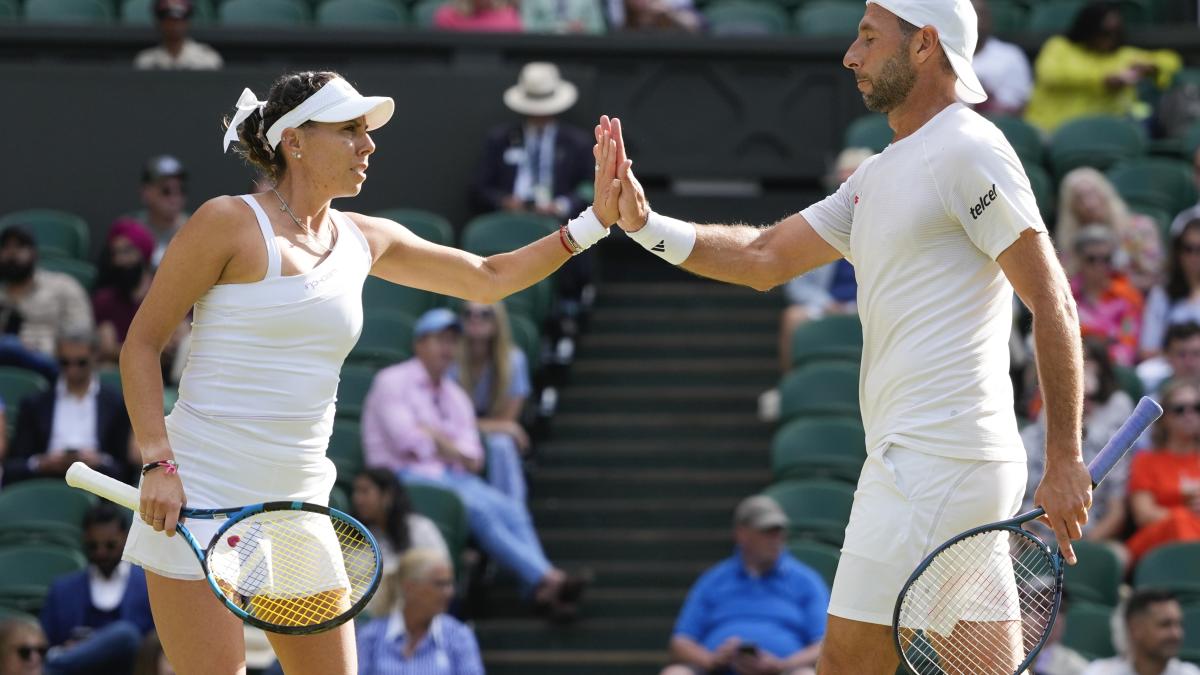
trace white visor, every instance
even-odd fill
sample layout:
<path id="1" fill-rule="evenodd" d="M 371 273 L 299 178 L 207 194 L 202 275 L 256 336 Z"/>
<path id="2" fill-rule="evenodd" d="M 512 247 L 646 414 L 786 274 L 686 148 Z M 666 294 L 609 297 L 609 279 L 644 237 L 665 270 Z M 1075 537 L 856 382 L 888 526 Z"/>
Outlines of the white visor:
<path id="1" fill-rule="evenodd" d="M 296 128 L 309 121 L 324 122 L 344 122 L 365 116 L 367 130 L 374 130 L 386 124 L 395 112 L 393 98 L 376 96 L 364 97 L 344 79 L 336 78 L 329 82 L 299 105 L 279 118 L 266 132 L 268 142 L 272 148 L 277 147 L 286 128 Z"/>

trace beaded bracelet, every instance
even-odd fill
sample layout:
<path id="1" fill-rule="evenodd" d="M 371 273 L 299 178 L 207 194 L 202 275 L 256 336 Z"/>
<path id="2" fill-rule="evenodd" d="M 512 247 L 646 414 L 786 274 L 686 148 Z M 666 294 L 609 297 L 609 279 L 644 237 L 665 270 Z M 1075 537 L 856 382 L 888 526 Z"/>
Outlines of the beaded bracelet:
<path id="1" fill-rule="evenodd" d="M 144 476 L 153 469 L 160 467 L 164 467 L 165 472 L 169 475 L 177 474 L 178 470 L 178 465 L 176 461 L 168 459 L 169 460 L 161 460 L 144 464 L 141 469 L 141 474 Z"/>

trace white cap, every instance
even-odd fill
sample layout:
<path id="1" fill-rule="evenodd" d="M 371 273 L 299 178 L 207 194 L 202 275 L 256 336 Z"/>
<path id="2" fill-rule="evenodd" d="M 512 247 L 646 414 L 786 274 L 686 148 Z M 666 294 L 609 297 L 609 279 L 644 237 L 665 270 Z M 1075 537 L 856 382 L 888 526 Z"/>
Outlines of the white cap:
<path id="1" fill-rule="evenodd" d="M 956 94 L 959 99 L 968 104 L 976 104 L 987 100 L 988 96 L 972 67 L 972 60 L 978 40 L 978 19 L 971 0 L 866 0 L 866 4 L 876 4 L 904 20 L 920 28 L 931 26 L 937 29 L 942 46 L 957 76 Z"/>
<path id="2" fill-rule="evenodd" d="M 344 79 L 334 78 L 294 108 L 283 115 L 267 130 L 266 136 L 271 148 L 277 147 L 285 129 L 298 127 L 307 121 L 326 122 L 343 122 L 365 116 L 367 130 L 374 130 L 386 124 L 394 113 L 394 101 L 389 97 L 372 96 L 364 97 Z M 242 93 L 236 105 L 238 111 L 230 123 L 223 139 L 223 147 L 226 151 L 230 144 L 238 139 L 237 129 L 254 110 L 261 110 L 267 102 L 258 100 L 252 91 L 247 88 Z"/>

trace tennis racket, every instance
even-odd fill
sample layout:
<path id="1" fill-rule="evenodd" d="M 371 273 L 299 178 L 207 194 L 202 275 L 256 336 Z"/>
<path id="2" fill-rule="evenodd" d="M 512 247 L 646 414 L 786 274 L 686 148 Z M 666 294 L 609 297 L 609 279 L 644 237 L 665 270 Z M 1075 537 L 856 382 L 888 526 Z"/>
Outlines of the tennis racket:
<path id="1" fill-rule="evenodd" d="M 914 675 L 1017 675 L 1031 664 L 1047 640 L 1061 602 L 1064 566 L 1063 555 L 1021 526 L 1045 514 L 1041 507 L 1011 519 L 971 529 L 944 543 L 923 560 L 901 590 L 893 614 L 893 639 L 902 661 Z M 1162 413 L 1160 405 L 1145 397 L 1088 467 L 1095 487 Z"/>
<path id="2" fill-rule="evenodd" d="M 182 517 L 224 521 L 206 547 L 202 547 L 181 520 L 175 529 L 196 555 L 211 590 L 230 611 L 247 623 L 277 634 L 311 634 L 329 630 L 351 619 L 363 609 L 379 586 L 382 565 L 379 547 L 372 534 L 354 518 L 335 509 L 297 501 L 279 501 L 222 509 L 181 509 Z M 75 461 L 66 474 L 66 483 L 107 499 L 136 513 L 140 503 L 138 490 Z"/>

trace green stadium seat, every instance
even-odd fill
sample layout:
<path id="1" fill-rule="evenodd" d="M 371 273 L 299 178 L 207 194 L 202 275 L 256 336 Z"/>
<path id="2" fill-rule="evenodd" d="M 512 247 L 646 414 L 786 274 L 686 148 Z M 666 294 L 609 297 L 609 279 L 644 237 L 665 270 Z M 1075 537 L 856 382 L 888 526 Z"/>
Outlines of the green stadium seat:
<path id="1" fill-rule="evenodd" d="M 336 405 L 336 412 L 338 417 L 357 419 L 361 416 L 364 401 L 374 379 L 377 369 L 368 365 L 354 364 L 345 364 L 341 370 Z"/>
<path id="2" fill-rule="evenodd" d="M 1143 131 L 1134 123 L 1117 117 L 1103 116 L 1091 116 L 1076 119 L 1065 123 L 1059 127 L 1050 140 L 1049 161 L 1055 175 L 1060 179 L 1072 169 L 1082 166 L 1090 166 L 1103 171 L 1123 160 L 1134 158 L 1146 153 L 1146 142 Z"/>
<path id="3" fill-rule="evenodd" d="M 20 402 L 26 397 L 46 390 L 49 386 L 44 377 L 35 372 L 21 368 L 6 366 L 0 366 L 0 398 L 9 410 L 17 410 Z"/>
<path id="4" fill-rule="evenodd" d="M 1062 640 L 1064 645 L 1073 649 L 1089 660 L 1113 657 L 1116 653 L 1112 641 L 1111 619 L 1114 609 L 1110 607 L 1072 600 L 1065 617 L 1066 625 Z"/>
<path id="5" fill-rule="evenodd" d="M 534 214 L 506 212 L 494 212 L 475 217 L 465 226 L 462 237 L 462 247 L 466 250 L 481 255 L 489 255 L 511 251 L 521 247 L 557 231 L 560 225 L 557 219 Z"/>
<path id="6" fill-rule="evenodd" d="M 1159 208 L 1171 214 L 1175 214 L 1195 204 L 1198 197 L 1191 163 L 1155 157 L 1125 159 L 1108 170 L 1107 176 L 1122 197 L 1126 202 Z"/>
<path id="7" fill-rule="evenodd" d="M 366 465 L 361 436 L 361 427 L 357 421 L 345 419 L 336 419 L 334 425 L 326 455 L 334 464 L 337 470 L 337 485 L 349 489 L 355 477 Z"/>
<path id="8" fill-rule="evenodd" d="M 508 317 L 510 330 L 514 344 L 522 350 L 525 355 L 530 377 L 539 369 L 541 357 L 541 338 L 538 328 L 531 319 L 524 315 L 509 312 Z"/>
<path id="9" fill-rule="evenodd" d="M 763 493 L 775 499 L 786 513 L 790 521 L 789 536 L 797 540 L 814 539 L 840 548 L 843 542 L 845 528 L 848 522 L 855 488 L 843 483 L 831 481 L 806 480 L 802 481 L 787 481 L 771 485 Z"/>
<path id="10" fill-rule="evenodd" d="M 802 563 L 808 566 L 821 575 L 827 587 L 831 588 L 840 556 L 839 549 L 824 543 L 808 540 L 797 540 L 788 542 L 788 551 Z"/>
<path id="11" fill-rule="evenodd" d="M 91 493 L 68 486 L 63 480 L 55 478 L 39 478 L 16 483 L 5 487 L 0 493 L 0 523 L 16 523 L 32 527 L 36 523 L 48 522 L 65 524 L 80 530 L 85 513 L 98 501 Z"/>
<path id="12" fill-rule="evenodd" d="M 22 619 L 28 622 L 37 623 L 38 619 L 35 615 L 22 611 L 6 607 L 0 607 L 0 621 L 4 621 L 10 619 Z"/>
<path id="13" fill-rule="evenodd" d="M 24 10 L 25 21 L 29 23 L 68 23 L 73 24 L 108 23 L 114 19 L 112 5 L 102 0 L 26 0 Z"/>
<path id="14" fill-rule="evenodd" d="M 96 266 L 86 261 L 73 258 L 47 256 L 39 259 L 38 266 L 45 270 L 67 274 L 77 281 L 85 290 L 90 292 L 94 287 L 98 273 Z"/>
<path id="15" fill-rule="evenodd" d="M 347 357 L 347 362 L 369 364 L 378 367 L 385 367 L 408 359 L 412 354 L 412 331 L 414 319 L 411 315 L 401 311 L 392 311 L 386 312 L 379 310 L 365 316 L 362 332 L 357 343 Z"/>
<path id="16" fill-rule="evenodd" d="M 1183 620 L 1184 640 L 1179 657 L 1183 660 L 1193 663 L 1200 663 L 1200 605 L 1183 606 Z"/>
<path id="17" fill-rule="evenodd" d="M 1081 0 L 1059 0 L 1047 1 L 1043 0 L 1032 4 L 1029 20 L 1029 30 L 1033 32 L 1040 32 L 1061 34 L 1066 32 L 1070 27 L 1079 11 L 1085 3 Z"/>
<path id="18" fill-rule="evenodd" d="M 1045 149 L 1040 131 L 1019 117 L 1008 115 L 1001 115 L 989 118 L 1003 133 L 1023 163 L 1030 163 L 1039 164 L 1043 162 Z"/>
<path id="19" fill-rule="evenodd" d="M 0 21 L 16 20 L 20 18 L 20 6 L 16 0 L 0 0 Z"/>
<path id="20" fill-rule="evenodd" d="M 857 364 L 841 362 L 817 362 L 791 372 L 785 376 L 779 387 L 781 399 L 780 423 L 798 417 L 844 416 L 859 419 L 859 369 Z"/>
<path id="21" fill-rule="evenodd" d="M 454 245 L 454 233 L 451 223 L 444 217 L 434 212 L 421 209 L 409 208 L 392 208 L 373 213 L 374 216 L 390 219 L 403 225 L 415 234 L 428 241 L 447 246 Z"/>
<path id="22" fill-rule="evenodd" d="M 218 16 L 221 23 L 226 25 L 300 27 L 308 24 L 310 17 L 310 7 L 301 0 L 225 0 L 219 7 Z"/>
<path id="23" fill-rule="evenodd" d="M 120 19 L 122 23 L 134 25 L 147 25 L 155 22 L 152 10 L 154 0 L 124 0 L 120 3 Z M 191 20 L 192 24 L 211 22 L 215 17 L 215 11 L 208 0 L 192 0 L 193 14 Z"/>
<path id="24" fill-rule="evenodd" d="M 1042 219 L 1048 224 L 1052 222 L 1056 216 L 1055 210 L 1056 192 L 1053 181 L 1046 169 L 1042 165 L 1025 162 L 1023 167 L 1030 182 Z"/>
<path id="25" fill-rule="evenodd" d="M 80 551 L 49 546 L 28 546 L 0 550 L 0 578 L 7 581 L 0 582 L 0 586 L 6 586 L 10 582 L 48 587 L 57 577 L 81 570 L 88 564 Z"/>
<path id="26" fill-rule="evenodd" d="M 412 22 L 414 26 L 424 29 L 432 29 L 435 15 L 442 5 L 447 4 L 448 0 L 419 0 L 413 5 L 412 12 Z"/>
<path id="27" fill-rule="evenodd" d="M 82 218 L 72 213 L 51 209 L 27 209 L 6 214 L 0 218 L 0 231 L 11 225 L 23 225 L 33 233 L 41 257 L 64 256 L 83 260 L 89 257 L 90 236 L 88 223 Z"/>
<path id="28" fill-rule="evenodd" d="M 887 117 L 879 114 L 869 114 L 857 118 L 850 124 L 845 133 L 843 143 L 844 147 L 860 147 L 869 148 L 877 153 L 882 151 L 892 140 L 894 133 L 888 125 Z"/>
<path id="29" fill-rule="evenodd" d="M 520 315 L 529 318 L 537 328 L 542 326 L 549 316 L 554 305 L 555 283 L 554 278 L 550 277 L 505 298 L 504 301 L 510 315 Z"/>
<path id="30" fill-rule="evenodd" d="M 1198 148 L 1200 150 L 1200 120 L 1198 120 L 1185 135 L 1183 143 L 1187 158 L 1191 159 Z"/>
<path id="31" fill-rule="evenodd" d="M 829 360 L 840 360 L 858 363 L 861 359 L 863 343 L 861 321 L 856 315 L 850 316 L 835 315 L 808 322 L 798 327 L 793 334 L 791 343 L 792 355 L 791 367 L 796 368 L 813 362 Z"/>
<path id="32" fill-rule="evenodd" d="M 48 520 L 32 519 L 17 521 L 8 521 L 6 516 L 0 512 L 0 548 L 11 548 L 32 545 L 42 545 L 82 551 L 82 530 L 78 524 Z"/>
<path id="33" fill-rule="evenodd" d="M 1023 33 L 1028 25 L 1028 10 L 1025 4 L 1017 0 L 989 0 L 988 4 L 992 16 L 993 32 L 1002 36 L 1008 36 Z"/>
<path id="34" fill-rule="evenodd" d="M 424 515 L 434 522 L 445 539 L 452 559 L 458 569 L 470 532 L 466 508 L 456 493 L 448 489 L 429 484 L 415 483 L 407 483 L 405 487 L 414 510 Z"/>
<path id="35" fill-rule="evenodd" d="M 351 499 L 346 490 L 336 484 L 331 490 L 328 503 L 329 507 L 343 512 L 349 515 L 353 509 L 353 504 Z"/>
<path id="36" fill-rule="evenodd" d="M 408 18 L 402 7 L 383 0 L 327 0 L 317 8 L 316 23 L 321 27 L 344 28 L 398 28 L 407 24 Z"/>
<path id="37" fill-rule="evenodd" d="M 856 34 L 858 25 L 864 15 L 864 6 L 862 2 L 830 0 L 819 0 L 800 6 L 795 15 L 796 30 L 799 34 L 811 36 L 848 37 Z"/>
<path id="38" fill-rule="evenodd" d="M 703 12 L 708 24 L 708 29 L 711 34 L 719 36 L 758 35 L 779 35 L 788 33 L 790 28 L 790 18 L 784 8 L 772 2 L 762 2 L 754 0 L 721 0 L 705 8 Z"/>
<path id="39" fill-rule="evenodd" d="M 416 317 L 437 305 L 435 294 L 419 289 L 390 282 L 375 276 L 368 276 L 364 283 L 362 300 L 365 314 L 367 319 L 377 312 L 390 312 L 401 311 Z"/>
<path id="40" fill-rule="evenodd" d="M 1118 6 L 1126 25 L 1132 27 L 1143 27 L 1153 23 L 1156 10 L 1152 5 L 1152 0 L 1118 0 Z"/>
<path id="41" fill-rule="evenodd" d="M 1144 387 L 1140 378 L 1134 368 L 1119 366 L 1114 366 L 1114 372 L 1119 388 L 1127 394 L 1135 401 L 1140 400 L 1144 393 Z"/>
<path id="42" fill-rule="evenodd" d="M 1123 563 L 1112 549 L 1105 544 L 1081 539 L 1072 544 L 1077 556 L 1077 564 L 1066 568 L 1064 584 L 1067 588 L 1073 603 L 1077 601 L 1115 608 L 1119 600 L 1119 591 L 1124 569 Z"/>
<path id="43" fill-rule="evenodd" d="M 774 480 L 817 478 L 830 478 L 856 484 L 866 455 L 864 430 L 860 421 L 847 418 L 802 418 L 793 420 L 776 432 L 771 445 L 771 466 Z"/>
<path id="44" fill-rule="evenodd" d="M 1200 576 L 1196 573 L 1200 568 L 1200 542 L 1183 542 L 1162 545 L 1149 551 L 1139 562 L 1134 570 L 1133 581 L 1134 588 L 1154 588 L 1172 591 L 1179 595 L 1182 600 L 1193 604 L 1200 599 Z"/>

